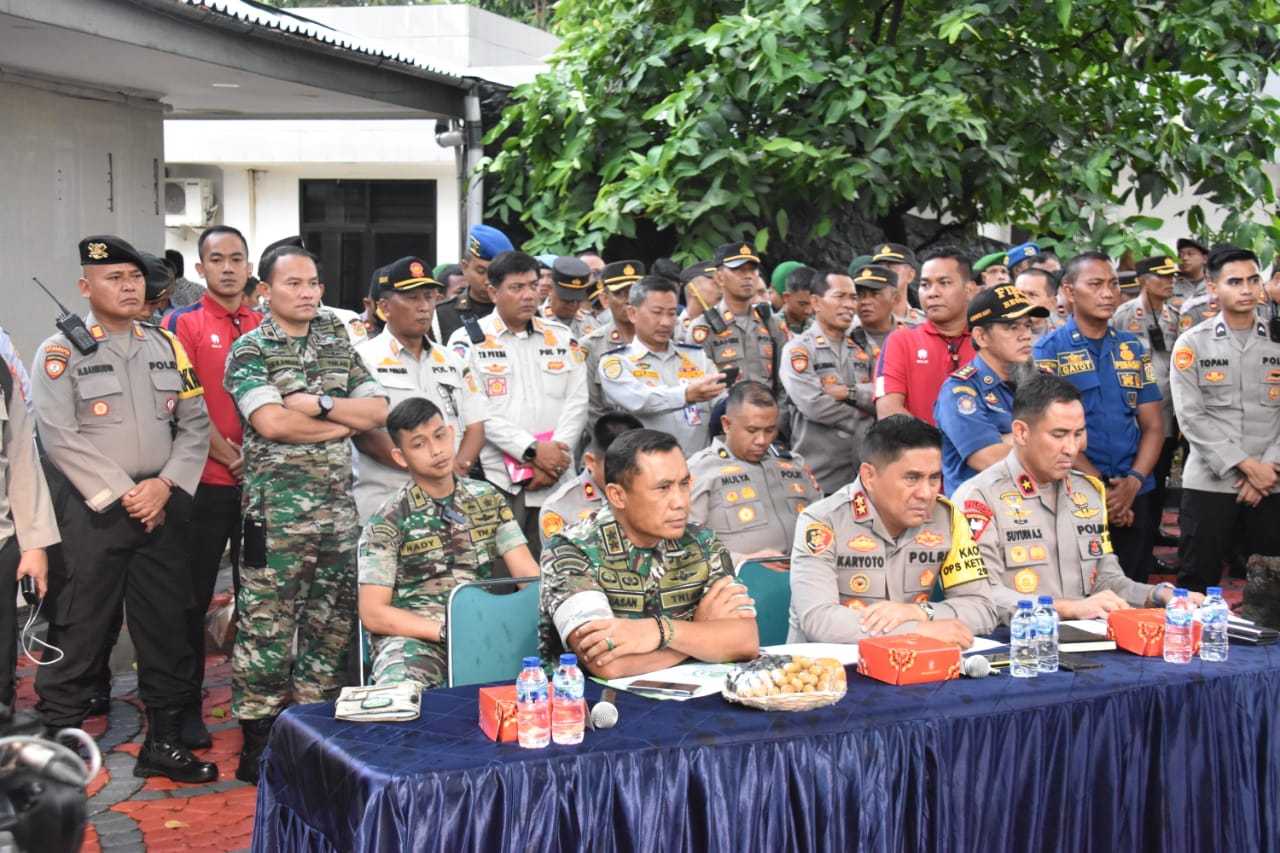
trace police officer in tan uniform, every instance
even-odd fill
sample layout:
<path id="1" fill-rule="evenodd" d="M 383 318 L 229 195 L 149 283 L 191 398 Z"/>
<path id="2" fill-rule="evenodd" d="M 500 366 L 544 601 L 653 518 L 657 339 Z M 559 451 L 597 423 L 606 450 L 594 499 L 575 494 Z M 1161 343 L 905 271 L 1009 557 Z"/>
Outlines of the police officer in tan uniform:
<path id="1" fill-rule="evenodd" d="M 953 496 L 963 512 L 993 580 L 992 598 L 1002 620 L 1008 622 L 1021 598 L 1050 594 L 1062 619 L 1098 618 L 1117 608 L 1164 606 L 1172 592 L 1172 584 L 1149 585 L 1126 578 L 1110 545 L 1104 483 L 1099 479 L 1071 469 L 1085 438 L 1085 415 L 1080 393 L 1068 380 L 1040 373 L 1020 385 L 1014 397 L 1012 429 L 1014 448 L 1008 456 L 966 481 Z"/>
<path id="2" fill-rule="evenodd" d="M 779 373 L 792 405 L 791 446 L 809 462 L 825 494 L 832 494 L 853 479 L 858 465 L 861 440 L 874 421 L 874 357 L 848 335 L 857 307 L 856 288 L 891 289 L 893 276 L 887 268 L 871 265 L 860 268 L 855 279 L 839 274 L 816 274 L 809 285 L 813 296 L 814 321 L 805 332 L 786 344 Z"/>
<path id="3" fill-rule="evenodd" d="M 86 714 L 122 599 L 138 657 L 139 694 L 147 709 L 148 732 L 134 771 L 137 776 L 163 775 L 178 781 L 205 782 L 217 779 L 217 765 L 198 761 L 181 741 L 179 731 L 182 707 L 199 699 L 194 652 L 186 640 L 186 608 L 194 601 L 182 534 L 208 451 L 209 420 L 198 380 L 181 344 L 167 331 L 134 320 L 145 298 L 144 262 L 137 251 L 121 238 L 107 235 L 87 237 L 78 244 L 83 272 L 78 287 L 92 309 L 84 320 L 93 346 L 79 347 L 61 333 L 48 338 L 37 351 L 32 392 L 36 426 L 50 463 L 69 479 L 77 494 L 68 497 L 60 523 L 69 577 L 59 579 L 56 611 L 50 614 L 48 642 L 63 649 L 64 657 L 39 669 L 36 681 L 39 713 L 49 727 L 79 727 Z"/>
<path id="4" fill-rule="evenodd" d="M 816 481 L 802 458 L 772 444 L 778 433 L 779 407 L 766 386 L 750 381 L 736 384 L 729 393 L 723 419 L 724 435 L 688 460 L 694 480 L 690 508 L 690 521 L 713 530 L 739 563 L 743 558 L 787 555 L 793 540 L 797 515 L 822 497 Z"/>
<path id="5" fill-rule="evenodd" d="M 587 519 L 604 505 L 604 461 L 607 450 L 617 437 L 630 430 L 643 428 L 641 422 L 629 414 L 618 412 L 606 412 L 592 423 L 591 438 L 582 459 L 583 469 L 579 476 L 561 485 L 542 506 L 539 518 L 539 527 L 543 548 L 550 539 L 567 527 Z"/>
<path id="6" fill-rule="evenodd" d="M 719 332 L 713 329 L 705 313 L 693 322 L 690 328 L 690 340 L 703 348 L 718 370 L 735 367 L 739 370 L 738 380 L 752 380 L 765 384 L 776 394 L 779 388 L 776 376 L 776 361 L 789 337 L 782 316 L 769 313 L 753 302 L 760 260 L 750 243 L 723 244 L 716 250 L 714 279 L 724 295 L 716 309 L 727 328 Z"/>
<path id="7" fill-rule="evenodd" d="M 853 643 L 865 637 L 894 633 L 920 633 L 967 649 L 975 634 L 989 633 L 998 622 L 991 598 L 988 574 L 963 515 L 941 495 L 942 475 L 941 435 L 934 426 L 906 415 L 895 415 L 877 423 L 866 435 L 858 479 L 800 514 L 791 553 L 790 641 Z M 931 604 L 930 594 L 939 578 L 946 600 Z"/>
<path id="8" fill-rule="evenodd" d="M 581 342 L 586 358 L 589 398 L 587 433 L 607 408 L 603 396 L 598 369 L 601 358 L 605 352 L 616 349 L 631 342 L 636 334 L 628 312 L 628 298 L 631 285 L 645 275 L 645 265 L 639 261 L 629 260 L 606 264 L 601 272 L 600 281 L 603 300 L 611 315 L 611 320 L 586 336 Z M 590 443 L 590 435 L 584 436 L 584 444 Z"/>
<path id="9" fill-rule="evenodd" d="M 1280 555 L 1280 476 L 1280 345 L 1270 337 L 1268 324 L 1259 320 L 1255 311 L 1263 300 L 1262 281 L 1257 258 L 1252 252 L 1233 247 L 1215 249 L 1208 261 L 1209 289 L 1222 306 L 1222 314 L 1183 333 L 1174 344 L 1171 388 L 1178 419 L 1190 448 L 1183 470 L 1179 552 L 1179 583 L 1195 590 L 1220 583 L 1223 558 L 1237 548 L 1244 554 Z"/>

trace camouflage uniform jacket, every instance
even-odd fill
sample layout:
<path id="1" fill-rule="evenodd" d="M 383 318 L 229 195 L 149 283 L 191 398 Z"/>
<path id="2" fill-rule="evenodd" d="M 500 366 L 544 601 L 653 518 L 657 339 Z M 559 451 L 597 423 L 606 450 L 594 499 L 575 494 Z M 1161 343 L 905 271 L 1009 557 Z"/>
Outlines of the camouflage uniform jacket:
<path id="1" fill-rule="evenodd" d="M 679 540 L 662 540 L 655 548 L 638 548 L 629 541 L 607 504 L 590 519 L 571 526 L 552 539 L 541 557 L 540 620 L 539 628 L 542 659 L 552 660 L 565 649 L 563 642 L 576 628 L 596 618 L 646 618 L 662 614 L 677 620 L 690 620 L 708 587 L 718 579 L 735 574 L 730 556 L 713 532 L 690 523 Z"/>
<path id="2" fill-rule="evenodd" d="M 446 501 L 435 500 L 412 481 L 404 485 L 373 514 L 361 532 L 358 548 L 359 583 L 392 588 L 392 606 L 442 622 L 450 593 L 459 584 L 491 577 L 493 560 L 527 543 L 503 495 L 493 486 L 482 481 L 456 477 L 455 491 Z"/>
<path id="3" fill-rule="evenodd" d="M 352 468 L 351 444 L 346 438 L 304 445 L 269 441 L 252 428 L 250 415 L 264 405 L 280 404 L 289 393 L 303 392 L 349 398 L 386 396 L 354 350 L 340 321 L 323 311 L 310 324 L 306 339 L 294 342 L 270 317 L 258 328 L 236 339 L 230 351 L 223 385 L 238 405 L 244 422 L 244 510 L 247 517 L 267 520 L 267 507 L 285 511 L 279 522 L 306 522 L 314 510 L 332 503 L 336 509 L 350 509 L 351 525 L 356 521 L 351 488 Z"/>

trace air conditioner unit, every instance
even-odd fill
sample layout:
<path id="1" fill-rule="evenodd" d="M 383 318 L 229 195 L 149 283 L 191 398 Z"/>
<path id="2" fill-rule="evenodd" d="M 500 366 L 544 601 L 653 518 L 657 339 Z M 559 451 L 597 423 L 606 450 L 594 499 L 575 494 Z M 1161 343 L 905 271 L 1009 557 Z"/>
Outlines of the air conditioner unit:
<path id="1" fill-rule="evenodd" d="M 212 223 L 216 207 L 214 199 L 212 181 L 198 178 L 177 178 L 164 180 L 165 227 L 183 227 L 202 228 Z"/>

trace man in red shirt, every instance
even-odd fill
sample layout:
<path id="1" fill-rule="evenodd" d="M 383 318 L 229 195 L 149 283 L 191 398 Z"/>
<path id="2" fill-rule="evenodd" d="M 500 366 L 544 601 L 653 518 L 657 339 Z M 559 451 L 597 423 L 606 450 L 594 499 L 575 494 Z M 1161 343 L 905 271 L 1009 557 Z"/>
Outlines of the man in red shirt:
<path id="1" fill-rule="evenodd" d="M 207 229 L 199 236 L 197 272 L 206 280 L 207 289 L 198 302 L 173 312 L 164 325 L 175 334 L 186 349 L 200 382 L 206 387 L 205 398 L 211 423 L 209 455 L 194 498 L 187 540 L 195 603 L 188 617 L 188 637 L 197 654 L 197 682 L 202 684 L 205 666 L 204 622 L 225 548 L 231 543 L 234 561 L 239 546 L 241 517 L 242 424 L 236 405 L 222 385 L 228 351 L 236 338 L 258 327 L 263 317 L 244 305 L 243 295 L 250 272 L 247 244 L 241 232 L 231 226 L 219 225 Z M 210 747 L 212 738 L 204 725 L 199 701 L 183 712 L 181 734 L 187 748 Z"/>
<path id="2" fill-rule="evenodd" d="M 916 327 L 900 327 L 891 334 L 884 345 L 877 368 L 875 390 L 877 419 L 882 420 L 895 414 L 908 414 L 933 425 L 933 408 L 941 385 L 951 373 L 969 362 L 975 355 L 967 325 L 966 311 L 970 299 L 977 291 L 969 259 L 955 250 L 938 250 L 927 256 L 921 268 L 919 296 L 927 321 Z"/>

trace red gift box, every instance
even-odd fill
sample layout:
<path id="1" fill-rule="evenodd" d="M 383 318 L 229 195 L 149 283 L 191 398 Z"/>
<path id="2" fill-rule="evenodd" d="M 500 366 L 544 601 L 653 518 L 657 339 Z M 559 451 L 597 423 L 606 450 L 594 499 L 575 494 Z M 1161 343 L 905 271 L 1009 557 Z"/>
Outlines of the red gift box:
<path id="1" fill-rule="evenodd" d="M 859 642 L 859 654 L 858 673 L 894 685 L 920 684 L 959 678 L 961 671 L 961 651 L 956 645 L 916 634 L 898 635 L 864 639 Z"/>
<path id="2" fill-rule="evenodd" d="M 1118 648 L 1140 656 L 1162 657 L 1163 653 L 1163 643 L 1165 623 L 1165 612 L 1163 608 L 1136 608 L 1112 611 L 1108 615 L 1107 637 L 1115 641 Z M 1202 625 L 1197 619 L 1192 621 L 1192 655 L 1198 654 L 1200 648 Z"/>
<path id="3" fill-rule="evenodd" d="M 514 742 L 518 741 L 517 719 L 516 686 L 512 684 L 479 688 L 478 702 L 480 727 L 489 739 L 499 742 Z"/>

